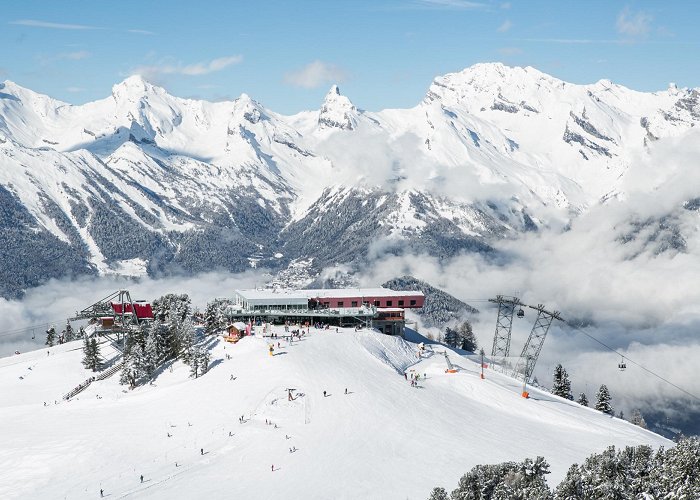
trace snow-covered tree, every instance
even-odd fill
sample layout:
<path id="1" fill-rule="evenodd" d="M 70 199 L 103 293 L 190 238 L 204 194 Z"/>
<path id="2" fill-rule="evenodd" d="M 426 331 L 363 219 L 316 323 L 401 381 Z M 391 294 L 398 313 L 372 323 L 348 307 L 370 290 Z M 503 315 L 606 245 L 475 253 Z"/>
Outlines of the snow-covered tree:
<path id="1" fill-rule="evenodd" d="M 642 412 L 638 409 L 636 408 L 632 410 L 632 414 L 630 420 L 631 423 L 635 425 L 639 426 L 645 429 L 647 429 L 647 425 L 644 418 L 641 413 Z"/>
<path id="2" fill-rule="evenodd" d="M 559 364 L 555 367 L 554 374 L 553 384 L 551 392 L 556 395 L 570 400 L 574 399 L 571 390 L 571 383 L 568 374 L 561 364 Z"/>
<path id="3" fill-rule="evenodd" d="M 437 487 L 432 490 L 432 491 L 430 496 L 428 500 L 449 500 L 449 497 L 445 489 L 441 487 Z"/>
<path id="4" fill-rule="evenodd" d="M 201 376 L 208 372 L 211 355 L 209 350 L 205 346 L 201 346 L 197 355 L 199 372 Z"/>
<path id="5" fill-rule="evenodd" d="M 191 300 L 187 294 L 177 295 L 179 294 L 168 294 L 156 299 L 152 303 L 152 307 L 155 319 L 165 322 L 169 322 L 176 316 L 180 321 L 184 321 L 190 316 L 191 310 Z"/>
<path id="6" fill-rule="evenodd" d="M 155 371 L 161 363 L 162 355 L 161 346 L 157 335 L 153 328 L 147 328 L 147 334 L 144 351 L 144 363 L 145 373 L 148 377 L 152 377 Z"/>
<path id="7" fill-rule="evenodd" d="M 83 366 L 87 369 L 91 370 L 94 372 L 98 370 L 101 364 L 99 344 L 97 342 L 96 338 L 90 338 L 84 337 L 83 348 L 83 352 L 84 356 L 82 362 Z"/>
<path id="8" fill-rule="evenodd" d="M 50 347 L 54 346 L 56 341 L 56 334 L 55 327 L 52 325 L 48 330 L 47 328 L 46 335 L 47 335 L 45 345 L 46 345 Z"/>
<path id="9" fill-rule="evenodd" d="M 193 346 L 190 352 L 189 366 L 190 364 L 190 375 L 196 378 L 199 376 L 199 370 L 200 350 L 200 346 Z"/>
<path id="10" fill-rule="evenodd" d="M 69 342 L 75 340 L 76 337 L 73 329 L 70 323 L 71 322 L 67 322 L 64 334 L 64 340 L 65 342 Z"/>
<path id="11" fill-rule="evenodd" d="M 581 392 L 576 402 L 582 406 L 588 407 L 589 403 L 588 399 L 585 393 Z"/>
<path id="12" fill-rule="evenodd" d="M 614 415 L 614 409 L 611 403 L 612 398 L 606 385 L 604 384 L 600 386 L 597 394 L 596 399 L 595 409 L 602 412 L 610 415 Z"/>
<path id="13" fill-rule="evenodd" d="M 179 340 L 179 357 L 184 363 L 190 364 L 193 356 L 195 341 L 195 331 L 194 326 L 191 321 L 188 320 L 181 324 L 178 332 L 177 333 Z"/>
<path id="14" fill-rule="evenodd" d="M 228 323 L 226 315 L 226 310 L 232 302 L 227 299 L 215 299 L 207 304 L 204 315 L 205 330 L 205 334 L 210 335 L 214 335 L 222 332 L 226 327 Z"/>
<path id="15" fill-rule="evenodd" d="M 457 328 L 458 336 L 458 345 L 461 349 L 472 352 L 476 352 L 478 348 L 477 342 L 475 337 L 471 323 L 469 321 L 465 321 Z"/>

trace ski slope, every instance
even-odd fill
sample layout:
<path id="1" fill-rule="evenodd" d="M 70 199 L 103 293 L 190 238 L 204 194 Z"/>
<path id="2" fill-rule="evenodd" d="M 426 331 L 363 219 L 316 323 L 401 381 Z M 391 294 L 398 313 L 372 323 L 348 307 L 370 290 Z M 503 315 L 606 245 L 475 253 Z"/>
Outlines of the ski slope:
<path id="1" fill-rule="evenodd" d="M 520 397 L 520 383 L 487 370 L 485 380 L 479 379 L 479 366 L 454 352 L 449 356 L 460 372 L 446 375 L 441 345 L 430 358 L 417 359 L 416 344 L 370 331 L 311 329 L 308 335 L 290 345 L 284 340 L 273 356 L 268 356 L 268 339 L 250 336 L 233 345 L 209 338 L 213 361 L 208 375 L 190 380 L 188 367 L 178 362 L 162 370 L 152 384 L 129 391 L 118 384 L 118 375 L 93 384 L 68 403 L 59 398 L 92 374 L 82 369 L 80 341 L 0 360 L 0 498 L 67 499 L 98 498 L 102 487 L 107 498 L 171 499 L 175 498 L 338 499 L 426 499 L 434 485 L 454 489 L 459 477 L 475 465 L 544 455 L 551 465 L 550 486 L 560 482 L 570 465 L 611 445 L 673 445 L 662 437 L 628 423 L 533 389 L 529 401 Z M 406 369 L 428 376 L 414 389 L 402 374 Z M 294 387 L 297 398 L 289 402 L 286 389 Z M 103 354 L 108 359 L 115 354 L 105 345 Z"/>

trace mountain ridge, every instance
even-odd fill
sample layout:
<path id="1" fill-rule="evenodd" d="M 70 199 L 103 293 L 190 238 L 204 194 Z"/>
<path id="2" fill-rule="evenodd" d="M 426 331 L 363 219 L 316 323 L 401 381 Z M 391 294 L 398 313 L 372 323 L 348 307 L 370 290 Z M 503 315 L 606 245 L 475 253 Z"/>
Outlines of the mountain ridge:
<path id="1" fill-rule="evenodd" d="M 293 260 L 312 258 L 317 271 L 328 265 L 357 262 L 389 252 L 426 252 L 447 258 L 462 252 L 492 252 L 497 241 L 533 231 L 562 230 L 591 208 L 627 197 L 625 178 L 661 139 L 683 137 L 700 121 L 700 91 L 674 88 L 654 93 L 641 93 L 603 80 L 589 85 L 573 85 L 530 68 L 513 68 L 497 63 L 486 63 L 434 78 L 423 100 L 412 108 L 372 112 L 359 109 L 333 85 L 318 110 L 287 116 L 275 113 L 245 94 L 234 100 L 214 103 L 177 97 L 135 75 L 114 86 L 110 97 L 78 106 L 66 104 L 7 81 L 0 86 L 0 183 L 16 208 L 23 207 L 28 215 L 16 219 L 5 213 L 5 222 L 55 248 L 54 237 L 68 245 L 59 255 L 75 250 L 80 257 L 79 273 L 122 273 L 137 261 L 139 272 L 157 275 L 211 268 L 240 271 L 255 265 L 280 270 Z M 42 275 L 30 263 L 9 278 L 0 295 L 17 297 L 25 289 L 62 274 L 59 269 Z M 18 243 L 20 252 L 34 259 L 31 243 Z"/>

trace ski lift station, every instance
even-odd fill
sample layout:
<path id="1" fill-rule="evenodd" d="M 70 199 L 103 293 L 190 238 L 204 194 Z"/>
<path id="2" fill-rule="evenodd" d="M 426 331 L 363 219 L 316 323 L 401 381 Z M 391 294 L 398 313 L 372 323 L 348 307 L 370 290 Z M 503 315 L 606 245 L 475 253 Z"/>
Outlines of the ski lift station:
<path id="1" fill-rule="evenodd" d="M 246 321 L 255 320 L 274 322 L 307 322 L 311 324 L 319 322 L 339 326 L 371 326 L 387 334 L 403 336 L 405 323 L 405 308 L 421 308 L 424 304 L 424 293 L 417 291 L 398 291 L 381 288 L 319 289 L 291 290 L 285 289 L 257 289 L 235 290 L 234 303 L 227 311 L 229 318 Z"/>

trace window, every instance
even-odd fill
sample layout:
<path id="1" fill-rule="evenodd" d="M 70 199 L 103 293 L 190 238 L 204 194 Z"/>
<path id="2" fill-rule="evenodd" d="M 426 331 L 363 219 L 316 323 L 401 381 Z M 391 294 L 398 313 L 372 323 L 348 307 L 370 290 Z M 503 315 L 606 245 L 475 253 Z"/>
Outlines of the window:
<path id="1" fill-rule="evenodd" d="M 374 302 L 374 306 L 378 307 L 380 306 L 380 302 L 379 300 L 375 300 Z"/>
<path id="2" fill-rule="evenodd" d="M 400 307 L 404 306 L 404 300 L 398 300 L 398 306 Z"/>
<path id="3" fill-rule="evenodd" d="M 351 303 L 351 307 L 358 307 L 358 301 L 352 301 Z"/>
<path id="4" fill-rule="evenodd" d="M 417 305 L 416 304 L 416 300 L 415 299 L 411 299 L 410 301 L 410 305 L 413 306 Z"/>
<path id="5" fill-rule="evenodd" d="M 337 306 L 338 307 L 344 307 L 344 302 L 342 301 L 338 301 Z"/>
<path id="6" fill-rule="evenodd" d="M 386 306 L 389 307 L 393 306 L 392 305 L 392 301 L 391 300 L 387 300 L 386 302 Z"/>
<path id="7" fill-rule="evenodd" d="M 330 303 L 328 302 L 323 302 L 323 306 L 327 308 L 327 306 L 328 308 Z"/>

